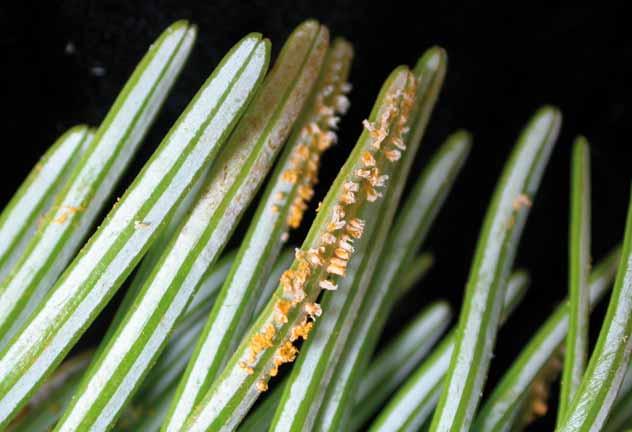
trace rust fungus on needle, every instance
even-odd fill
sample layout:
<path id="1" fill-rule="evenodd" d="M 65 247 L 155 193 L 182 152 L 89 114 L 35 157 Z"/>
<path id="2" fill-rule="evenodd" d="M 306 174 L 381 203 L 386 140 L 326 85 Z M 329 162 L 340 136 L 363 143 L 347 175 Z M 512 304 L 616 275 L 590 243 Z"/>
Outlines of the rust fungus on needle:
<path id="1" fill-rule="evenodd" d="M 415 88 L 414 80 L 408 79 L 405 90 L 396 92 L 387 97 L 385 106 L 376 121 L 371 122 L 364 120 L 363 124 L 369 135 L 370 140 L 366 148 L 360 155 L 359 165 L 351 170 L 351 176 L 343 182 L 340 194 L 330 206 L 329 220 L 324 221 L 324 228 L 316 237 L 316 242 L 304 250 L 296 249 L 294 264 L 280 276 L 281 293 L 275 304 L 272 322 L 268 324 L 250 340 L 249 353 L 242 365 L 247 374 L 251 371 L 260 353 L 274 345 L 274 338 L 278 331 L 283 338 L 275 343 L 281 344 L 272 357 L 268 377 L 276 376 L 281 365 L 295 360 L 298 350 L 293 342 L 307 339 L 317 319 L 323 313 L 320 305 L 314 301 L 320 290 L 336 290 L 338 279 L 345 276 L 349 261 L 355 251 L 354 242 L 361 238 L 365 230 L 366 222 L 358 216 L 362 205 L 375 201 L 382 196 L 381 189 L 387 186 L 389 178 L 384 172 L 384 164 L 398 160 L 406 148 L 404 138 L 407 132 L 406 123 L 411 110 Z M 348 104 L 347 98 L 337 96 L 333 106 L 324 103 L 325 98 L 334 94 L 336 88 L 328 83 L 316 98 L 316 109 L 311 120 L 299 133 L 300 141 L 291 154 L 289 167 L 283 174 L 282 179 L 293 185 L 293 197 L 285 194 L 284 198 L 290 199 L 287 223 L 290 228 L 298 226 L 309 201 L 314 197 L 313 186 L 316 182 L 321 153 L 335 141 L 335 134 L 330 129 L 335 128 L 339 119 L 335 113 L 346 109 Z M 267 390 L 267 381 L 263 379 L 254 384 L 259 391 Z M 290 316 L 290 312 L 298 305 L 303 305 Z M 288 324 L 288 329 L 279 330 Z"/>
<path id="2" fill-rule="evenodd" d="M 315 96 L 314 105 L 311 114 L 311 120 L 299 131 L 298 142 L 289 158 L 290 167 L 283 172 L 282 179 L 287 183 L 294 185 L 299 184 L 295 195 L 291 200 L 287 215 L 287 225 L 294 230 L 300 226 L 305 212 L 314 194 L 313 187 L 318 181 L 318 174 L 322 153 L 331 147 L 337 141 L 337 136 L 332 129 L 336 129 L 339 121 L 337 114 L 345 113 L 349 106 L 349 101 L 343 93 L 348 86 L 340 85 L 336 86 L 335 82 L 340 79 L 336 73 L 330 73 L 322 90 Z M 342 66 L 339 60 L 332 65 L 334 70 L 340 70 Z"/>
<path id="3" fill-rule="evenodd" d="M 256 389 L 260 392 L 264 392 L 268 390 L 268 385 L 266 381 L 262 380 L 258 380 L 256 384 Z"/>
<path id="4" fill-rule="evenodd" d="M 58 217 L 53 220 L 53 223 L 58 224 L 62 224 L 66 222 L 71 215 L 84 211 L 85 211 L 85 207 L 81 206 L 62 206 L 61 208 L 65 209 Z"/>
<path id="5" fill-rule="evenodd" d="M 520 193 L 517 197 L 516 197 L 512 203 L 512 206 L 515 211 L 519 211 L 521 208 L 526 207 L 531 207 L 532 203 L 531 199 L 525 194 Z"/>
<path id="6" fill-rule="evenodd" d="M 290 341 L 292 342 L 300 338 L 307 340 L 310 332 L 313 326 L 313 322 L 309 321 L 305 318 L 299 325 L 293 327 L 290 334 Z"/>

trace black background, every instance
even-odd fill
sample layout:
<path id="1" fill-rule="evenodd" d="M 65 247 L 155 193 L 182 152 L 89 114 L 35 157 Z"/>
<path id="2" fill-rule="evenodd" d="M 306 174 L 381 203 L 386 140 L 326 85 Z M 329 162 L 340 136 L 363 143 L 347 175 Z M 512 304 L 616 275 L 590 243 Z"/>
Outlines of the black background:
<path id="1" fill-rule="evenodd" d="M 620 5 L 599 2 L 598 8 L 566 7 L 537 8 L 525 2 L 507 2 L 504 8 L 452 2 L 417 2 L 417 11 L 408 4 L 391 1 L 370 5 L 357 1 L 187 1 L 76 1 L 36 2 L 0 6 L 0 45 L 3 62 L 0 68 L 2 156 L 0 164 L 0 202 L 5 202 L 40 156 L 60 132 L 77 123 L 98 124 L 136 64 L 154 38 L 175 19 L 187 18 L 199 25 L 198 41 L 189 61 L 124 183 L 128 183 L 222 56 L 244 34 L 257 30 L 272 39 L 275 54 L 294 26 L 313 16 L 329 26 L 333 35 L 344 36 L 354 44 L 352 108 L 341 124 L 339 145 L 325 156 L 320 194 L 333 177 L 361 131 L 361 120 L 366 116 L 385 76 L 400 63 L 413 64 L 425 49 L 435 44 L 445 47 L 450 58 L 446 83 L 413 172 L 417 174 L 432 152 L 450 132 L 463 127 L 474 133 L 474 144 L 470 158 L 426 244 L 436 255 L 436 266 L 424 283 L 398 308 L 387 332 L 392 332 L 425 303 L 440 297 L 449 299 L 458 310 L 483 215 L 504 162 L 520 129 L 539 106 L 550 103 L 560 107 L 564 116 L 561 135 L 538 194 L 521 243 L 517 264 L 531 270 L 532 285 L 525 301 L 499 335 L 490 374 L 490 385 L 496 381 L 530 336 L 566 294 L 569 164 L 572 139 L 579 133 L 586 135 L 592 144 L 593 252 L 596 261 L 622 238 L 630 188 L 630 86 L 632 47 L 628 21 Z M 82 346 L 96 343 L 112 310 L 111 306 L 82 341 Z M 549 430 L 553 415 L 535 424 L 532 430 Z M 592 327 L 593 338 L 598 330 L 598 321 Z M 554 395 L 551 410 L 556 408 Z"/>

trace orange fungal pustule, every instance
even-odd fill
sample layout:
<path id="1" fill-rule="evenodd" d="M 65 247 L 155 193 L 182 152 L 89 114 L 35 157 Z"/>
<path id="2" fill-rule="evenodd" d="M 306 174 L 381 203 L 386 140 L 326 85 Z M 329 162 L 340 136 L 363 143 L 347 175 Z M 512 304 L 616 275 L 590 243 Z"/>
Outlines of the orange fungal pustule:
<path id="1" fill-rule="evenodd" d="M 282 364 L 294 361 L 299 351 L 293 343 L 299 340 L 306 340 L 319 319 L 327 316 L 315 301 L 321 290 L 336 291 L 340 278 L 346 277 L 349 264 L 356 250 L 354 243 L 361 240 L 369 223 L 363 216 L 367 205 L 378 200 L 387 186 L 392 165 L 405 149 L 406 123 L 412 107 L 412 98 L 415 93 L 415 81 L 410 71 L 406 71 L 404 84 L 400 79 L 397 84 L 402 88 L 387 95 L 374 121 L 363 121 L 364 127 L 368 132 L 368 141 L 361 141 L 364 148 L 356 154 L 356 161 L 348 171 L 348 177 L 341 182 L 335 196 L 326 198 L 326 207 L 319 206 L 319 231 L 309 235 L 313 238 L 301 249 L 296 250 L 294 264 L 282 274 L 280 281 L 281 290 L 276 293 L 273 318 L 268 324 L 278 330 L 274 333 L 264 330 L 254 334 L 250 343 L 250 355 L 244 364 L 245 368 L 252 367 L 260 354 L 273 345 L 272 339 L 279 336 L 274 342 L 278 347 L 269 360 L 269 369 L 263 374 L 269 377 L 276 376 Z M 326 105 L 320 104 L 316 115 L 329 116 L 330 122 L 315 121 L 307 124 L 300 134 L 306 141 L 297 147 L 292 158 L 294 163 L 286 176 L 298 182 L 297 193 L 292 202 L 293 211 L 288 212 L 290 226 L 298 221 L 305 210 L 306 204 L 313 196 L 313 186 L 320 155 L 319 148 L 330 144 L 332 135 L 323 138 L 326 129 L 334 127 L 337 121 Z M 336 90 L 327 86 L 317 100 Z M 343 99 L 338 99 L 337 105 L 345 106 Z M 262 385 L 256 387 L 263 392 Z"/>

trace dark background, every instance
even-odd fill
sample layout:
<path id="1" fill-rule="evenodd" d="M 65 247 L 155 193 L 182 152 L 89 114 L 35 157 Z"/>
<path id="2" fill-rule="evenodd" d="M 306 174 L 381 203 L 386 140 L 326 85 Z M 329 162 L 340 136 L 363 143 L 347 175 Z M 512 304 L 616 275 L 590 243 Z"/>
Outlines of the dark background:
<path id="1" fill-rule="evenodd" d="M 499 336 L 489 379 L 494 384 L 531 335 L 566 294 L 569 168 L 572 139 L 581 132 L 591 141 L 593 190 L 593 257 L 599 259 L 622 238 L 629 195 L 632 149 L 628 142 L 631 130 L 630 87 L 632 44 L 629 22 L 620 5 L 599 2 L 597 8 L 565 7 L 538 8 L 522 3 L 509 3 L 501 9 L 457 2 L 417 2 L 417 10 L 390 0 L 371 6 L 359 1 L 187 1 L 79 1 L 31 2 L 0 6 L 0 50 L 4 59 L 0 68 L 1 101 L 4 113 L 0 121 L 3 155 L 0 167 L 0 202 L 5 202 L 40 156 L 60 132 L 79 122 L 97 125 L 136 64 L 154 38 L 175 19 L 187 18 L 199 25 L 199 36 L 191 57 L 124 183 L 128 183 L 225 52 L 246 33 L 257 30 L 271 39 L 276 53 L 291 29 L 305 19 L 313 16 L 329 26 L 333 35 L 344 36 L 354 44 L 352 108 L 341 124 L 339 145 L 325 156 L 322 184 L 328 185 L 361 131 L 361 120 L 366 116 L 385 76 L 400 63 L 413 64 L 425 49 L 435 44 L 445 47 L 450 58 L 446 83 L 413 172 L 418 173 L 426 160 L 452 130 L 463 127 L 473 132 L 474 144 L 470 158 L 425 246 L 436 254 L 436 264 L 430 276 L 396 311 L 388 332 L 392 332 L 423 305 L 438 297 L 448 298 L 458 310 L 483 215 L 504 162 L 520 129 L 539 106 L 551 103 L 561 108 L 564 117 L 561 135 L 544 178 L 524 234 L 517 262 L 531 271 L 533 282 L 528 296 Z M 83 344 L 96 343 L 105 325 L 111 306 L 84 339 Z M 532 430 L 550 430 L 552 415 L 535 424 Z M 551 411 L 555 413 L 557 395 L 553 393 Z M 598 320 L 591 331 L 598 332 Z M 594 316 L 601 317 L 604 306 Z"/>

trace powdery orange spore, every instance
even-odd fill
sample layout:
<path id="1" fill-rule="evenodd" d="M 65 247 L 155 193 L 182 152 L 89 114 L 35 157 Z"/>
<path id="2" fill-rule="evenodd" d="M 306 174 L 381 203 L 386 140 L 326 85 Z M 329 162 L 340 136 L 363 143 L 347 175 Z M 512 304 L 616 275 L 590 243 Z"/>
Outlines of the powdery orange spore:
<path id="1" fill-rule="evenodd" d="M 525 194 L 519 194 L 514 200 L 512 203 L 512 208 L 513 206 L 514 211 L 519 211 L 521 208 L 526 207 L 531 207 L 532 203 L 531 199 Z"/>
<path id="2" fill-rule="evenodd" d="M 260 393 L 264 392 L 268 390 L 268 383 L 264 380 L 258 380 L 256 384 L 256 388 Z"/>
<path id="3" fill-rule="evenodd" d="M 300 338 L 307 340 L 309 334 L 313 327 L 313 322 L 304 319 L 299 325 L 293 327 L 290 333 L 290 341 L 292 342 Z"/>
<path id="4" fill-rule="evenodd" d="M 281 365 L 295 360 L 298 350 L 292 342 L 301 339 L 306 340 L 314 325 L 314 320 L 323 313 L 319 304 L 310 302 L 304 303 L 306 283 L 313 279 L 321 290 L 337 290 L 336 277 L 344 277 L 349 260 L 354 252 L 353 242 L 362 237 L 365 227 L 365 220 L 352 216 L 356 211 L 354 206 L 360 204 L 358 194 L 365 192 L 364 198 L 369 202 L 377 200 L 382 194 L 378 189 L 386 186 L 388 176 L 380 172 L 380 161 L 398 159 L 405 148 L 403 136 L 406 132 L 405 124 L 412 106 L 412 96 L 408 93 L 414 93 L 414 85 L 410 85 L 403 94 L 392 95 L 391 100 L 376 122 L 363 122 L 371 138 L 370 148 L 361 155 L 361 166 L 353 171 L 356 179 L 350 179 L 343 184 L 343 190 L 332 210 L 330 218 L 320 236 L 318 245 L 305 251 L 297 250 L 294 265 L 284 272 L 280 279 L 284 297 L 276 302 L 274 322 L 284 326 L 289 321 L 288 312 L 297 305 L 303 302 L 303 308 L 299 315 L 293 319 L 295 323 L 289 330 L 287 338 L 275 352 L 269 376 L 276 376 Z M 312 121 L 300 133 L 306 141 L 297 147 L 292 157 L 293 164 L 286 177 L 300 183 L 288 217 L 294 221 L 288 221 L 290 226 L 298 221 L 308 201 L 313 197 L 313 186 L 320 156 L 319 150 L 327 147 L 332 143 L 334 135 L 326 135 L 319 125 Z M 246 364 L 249 368 L 260 352 L 272 346 L 266 331 L 254 335 L 250 345 L 251 354 Z M 327 125 L 334 129 L 338 120 L 333 114 L 328 120 Z M 323 115 L 331 115 L 332 111 L 320 105 L 318 112 Z M 393 123 L 392 118 L 398 114 L 400 118 Z M 323 93 L 332 92 L 328 86 Z M 383 156 L 378 159 L 379 152 Z M 343 100 L 339 105 L 345 105 Z"/>

